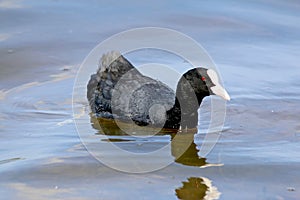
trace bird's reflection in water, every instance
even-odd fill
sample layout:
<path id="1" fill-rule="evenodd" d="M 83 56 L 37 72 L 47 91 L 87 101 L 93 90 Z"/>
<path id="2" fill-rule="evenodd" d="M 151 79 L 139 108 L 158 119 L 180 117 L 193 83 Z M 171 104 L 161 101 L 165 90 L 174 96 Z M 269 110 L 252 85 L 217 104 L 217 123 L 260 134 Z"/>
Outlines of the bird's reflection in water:
<path id="1" fill-rule="evenodd" d="M 195 129 L 191 129 L 183 133 L 178 133 L 178 130 L 166 129 L 160 129 L 152 127 L 135 126 L 135 130 L 137 136 L 148 135 L 154 132 L 158 135 L 171 135 L 171 153 L 174 158 L 175 162 L 185 165 L 191 166 L 195 166 L 199 167 L 207 164 L 206 158 L 202 158 L 198 156 L 198 151 L 197 146 L 194 142 L 194 135 L 197 130 Z M 115 121 L 110 119 L 96 118 L 91 116 L 91 120 L 93 128 L 99 130 L 99 134 L 104 134 L 108 136 L 129 136 L 129 134 L 120 129 L 118 125 Z M 132 140 L 125 138 L 109 138 L 101 141 L 114 142 L 127 142 Z M 121 126 L 128 126 L 127 131 L 130 127 L 130 124 L 123 123 Z M 162 148 L 159 144 L 157 148 Z M 141 129 L 137 131 L 136 129 Z"/>
<path id="2" fill-rule="evenodd" d="M 151 133 L 155 132 L 157 136 L 162 135 L 171 135 L 171 153 L 174 158 L 175 162 L 183 165 L 199 167 L 207 165 L 206 158 L 202 158 L 198 156 L 198 151 L 197 146 L 194 142 L 194 136 L 197 131 L 196 129 L 192 129 L 182 132 L 178 132 L 177 130 L 167 129 L 160 129 L 153 127 L 134 126 L 134 130 L 130 131 L 133 133 L 134 132 L 139 136 L 144 136 L 151 135 Z M 209 179 L 202 177 L 191 177 L 186 180 L 182 182 L 183 186 L 175 190 L 178 199 L 187 199 L 191 200 L 198 199 L 207 199 L 211 200 L 219 198 L 220 194 L 217 189 L 211 185 L 211 181 Z M 91 123 L 94 129 L 99 130 L 98 134 L 103 134 L 113 137 L 101 141 L 114 142 L 122 142 L 135 141 L 122 136 L 132 136 L 132 134 L 129 134 L 119 128 L 120 122 L 116 123 L 113 119 L 108 119 L 96 118 L 91 116 Z M 127 130 L 130 130 L 130 124 L 123 123 L 121 126 Z M 116 138 L 115 136 L 121 136 Z"/>
<path id="3" fill-rule="evenodd" d="M 199 149 L 198 151 L 197 146 L 194 142 L 194 136 L 195 132 L 191 130 L 191 132 L 180 133 L 176 134 L 171 134 L 171 153 L 174 158 L 175 158 L 175 162 L 185 165 L 190 166 L 196 166 L 198 167 L 203 166 L 207 164 L 206 159 L 207 158 L 202 158 L 198 156 Z"/>
<path id="4" fill-rule="evenodd" d="M 197 177 L 191 177 L 186 180 L 182 182 L 183 186 L 175 190 L 177 198 L 183 200 L 207 200 L 218 199 L 220 195 L 220 192 L 218 192 L 217 188 L 211 185 L 211 181 L 209 179 L 202 177 L 201 178 Z"/>

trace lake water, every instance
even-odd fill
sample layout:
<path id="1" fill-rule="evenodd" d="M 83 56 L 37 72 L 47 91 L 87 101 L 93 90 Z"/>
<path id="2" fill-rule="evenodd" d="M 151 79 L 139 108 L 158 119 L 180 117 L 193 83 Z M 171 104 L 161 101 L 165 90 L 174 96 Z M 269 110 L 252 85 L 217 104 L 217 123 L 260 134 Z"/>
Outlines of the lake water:
<path id="1" fill-rule="evenodd" d="M 118 2 L 114 1 L 65 1 L 1 0 L 0 5 L 0 136 L 0 197 L 6 199 L 158 199 L 300 199 L 300 105 L 300 86 L 299 82 L 300 72 L 300 2 L 293 0 L 234 1 L 236 0 L 197 2 L 165 1 L 148 3 L 137 1 Z M 137 174 L 120 172 L 107 166 L 91 155 L 83 144 L 75 126 L 72 108 L 73 87 L 77 71 L 84 59 L 95 46 L 109 37 L 122 31 L 145 26 L 170 28 L 184 33 L 202 45 L 212 58 L 232 99 L 228 103 L 224 128 L 219 139 L 211 152 L 203 158 L 197 157 L 203 137 L 202 129 L 198 131 L 193 142 L 185 155 L 176 159 L 176 149 L 180 148 L 186 139 L 193 137 L 193 133 L 182 137 L 179 143 L 172 142 L 168 153 L 171 164 L 157 171 Z M 109 142 L 130 152 L 142 152 L 160 148 L 166 144 L 170 143 L 171 135 L 159 135 L 147 138 L 134 137 L 117 134 L 103 138 L 104 134 L 91 124 L 86 110 L 87 104 L 83 101 L 73 106 L 84 110 L 86 129 L 84 133 L 92 144 L 103 145 L 103 154 L 110 157 L 119 156 L 104 149 Z M 207 111 L 210 107 L 209 97 L 201 105 L 200 122 L 205 126 L 208 122 Z M 174 63 L 175 69 L 181 73 L 185 71 L 186 65 L 170 58 L 162 56 L 158 59 L 163 63 Z M 131 54 L 128 58 L 135 64 L 139 63 L 141 59 Z M 125 157 L 118 160 L 119 164 L 129 165 Z M 108 131 L 113 131 L 112 125 L 108 123 Z M 155 157 L 149 163 L 156 163 Z"/>

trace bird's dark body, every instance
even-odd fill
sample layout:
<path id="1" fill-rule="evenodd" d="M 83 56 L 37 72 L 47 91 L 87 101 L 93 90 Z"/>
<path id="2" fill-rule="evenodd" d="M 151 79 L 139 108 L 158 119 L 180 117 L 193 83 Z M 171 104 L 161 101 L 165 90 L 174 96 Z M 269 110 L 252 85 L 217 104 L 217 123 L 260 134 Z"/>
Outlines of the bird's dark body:
<path id="1" fill-rule="evenodd" d="M 92 112 L 96 117 L 107 118 L 114 118 L 125 121 L 130 120 L 134 121 L 138 125 L 142 126 L 151 125 L 174 129 L 179 129 L 180 126 L 184 127 L 193 128 L 197 126 L 198 120 L 198 115 L 197 111 L 204 97 L 211 94 L 205 82 L 200 78 L 204 76 L 208 79 L 206 73 L 207 69 L 201 68 L 197 68 L 190 70 L 183 75 L 179 81 L 177 86 L 176 93 L 162 82 L 152 79 L 143 75 L 125 58 L 121 54 L 108 64 L 102 63 L 102 68 L 99 68 L 98 72 L 92 75 L 87 87 L 87 96 Z M 153 117 L 153 112 L 156 116 Z"/>

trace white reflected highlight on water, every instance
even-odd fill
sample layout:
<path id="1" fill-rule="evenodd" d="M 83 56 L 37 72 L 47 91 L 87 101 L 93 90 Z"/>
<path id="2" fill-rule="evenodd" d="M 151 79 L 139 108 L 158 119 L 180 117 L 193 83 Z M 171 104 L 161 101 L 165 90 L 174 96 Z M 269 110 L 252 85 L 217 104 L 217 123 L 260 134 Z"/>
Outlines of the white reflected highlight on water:
<path id="1" fill-rule="evenodd" d="M 9 34 L 0 34 L 0 42 L 4 41 L 10 38 L 12 36 Z"/>
<path id="2" fill-rule="evenodd" d="M 219 199 L 219 198 L 221 194 L 218 190 L 217 187 L 213 186 L 212 187 L 212 183 L 211 180 L 210 180 L 206 178 L 202 177 L 203 181 L 203 182 L 208 188 L 206 192 L 206 196 L 202 199 L 204 200 L 208 200 Z"/>
<path id="3" fill-rule="evenodd" d="M 8 9 L 12 9 L 21 8 L 23 7 L 22 2 L 22 0 L 3 0 L 1 1 L 0 2 L 0 8 Z"/>
<path id="4" fill-rule="evenodd" d="M 74 189 L 68 189 L 60 188 L 59 186 L 55 185 L 52 187 L 39 187 L 41 188 L 29 186 L 28 184 L 20 183 L 13 183 L 9 185 L 10 187 L 16 190 L 17 194 L 16 196 L 20 199 L 30 200 L 34 200 L 57 199 L 58 195 L 63 198 L 61 199 L 84 200 L 87 198 L 75 197 L 77 196 L 72 196 L 71 193 L 74 193 Z"/>

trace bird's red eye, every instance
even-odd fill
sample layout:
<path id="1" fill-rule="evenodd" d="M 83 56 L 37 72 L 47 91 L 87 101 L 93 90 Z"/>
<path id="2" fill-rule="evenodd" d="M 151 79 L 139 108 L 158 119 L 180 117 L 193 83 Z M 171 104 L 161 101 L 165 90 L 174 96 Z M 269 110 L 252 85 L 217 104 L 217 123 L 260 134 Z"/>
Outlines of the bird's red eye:
<path id="1" fill-rule="evenodd" d="M 206 81 L 206 78 L 202 76 L 201 79 L 202 81 Z"/>

